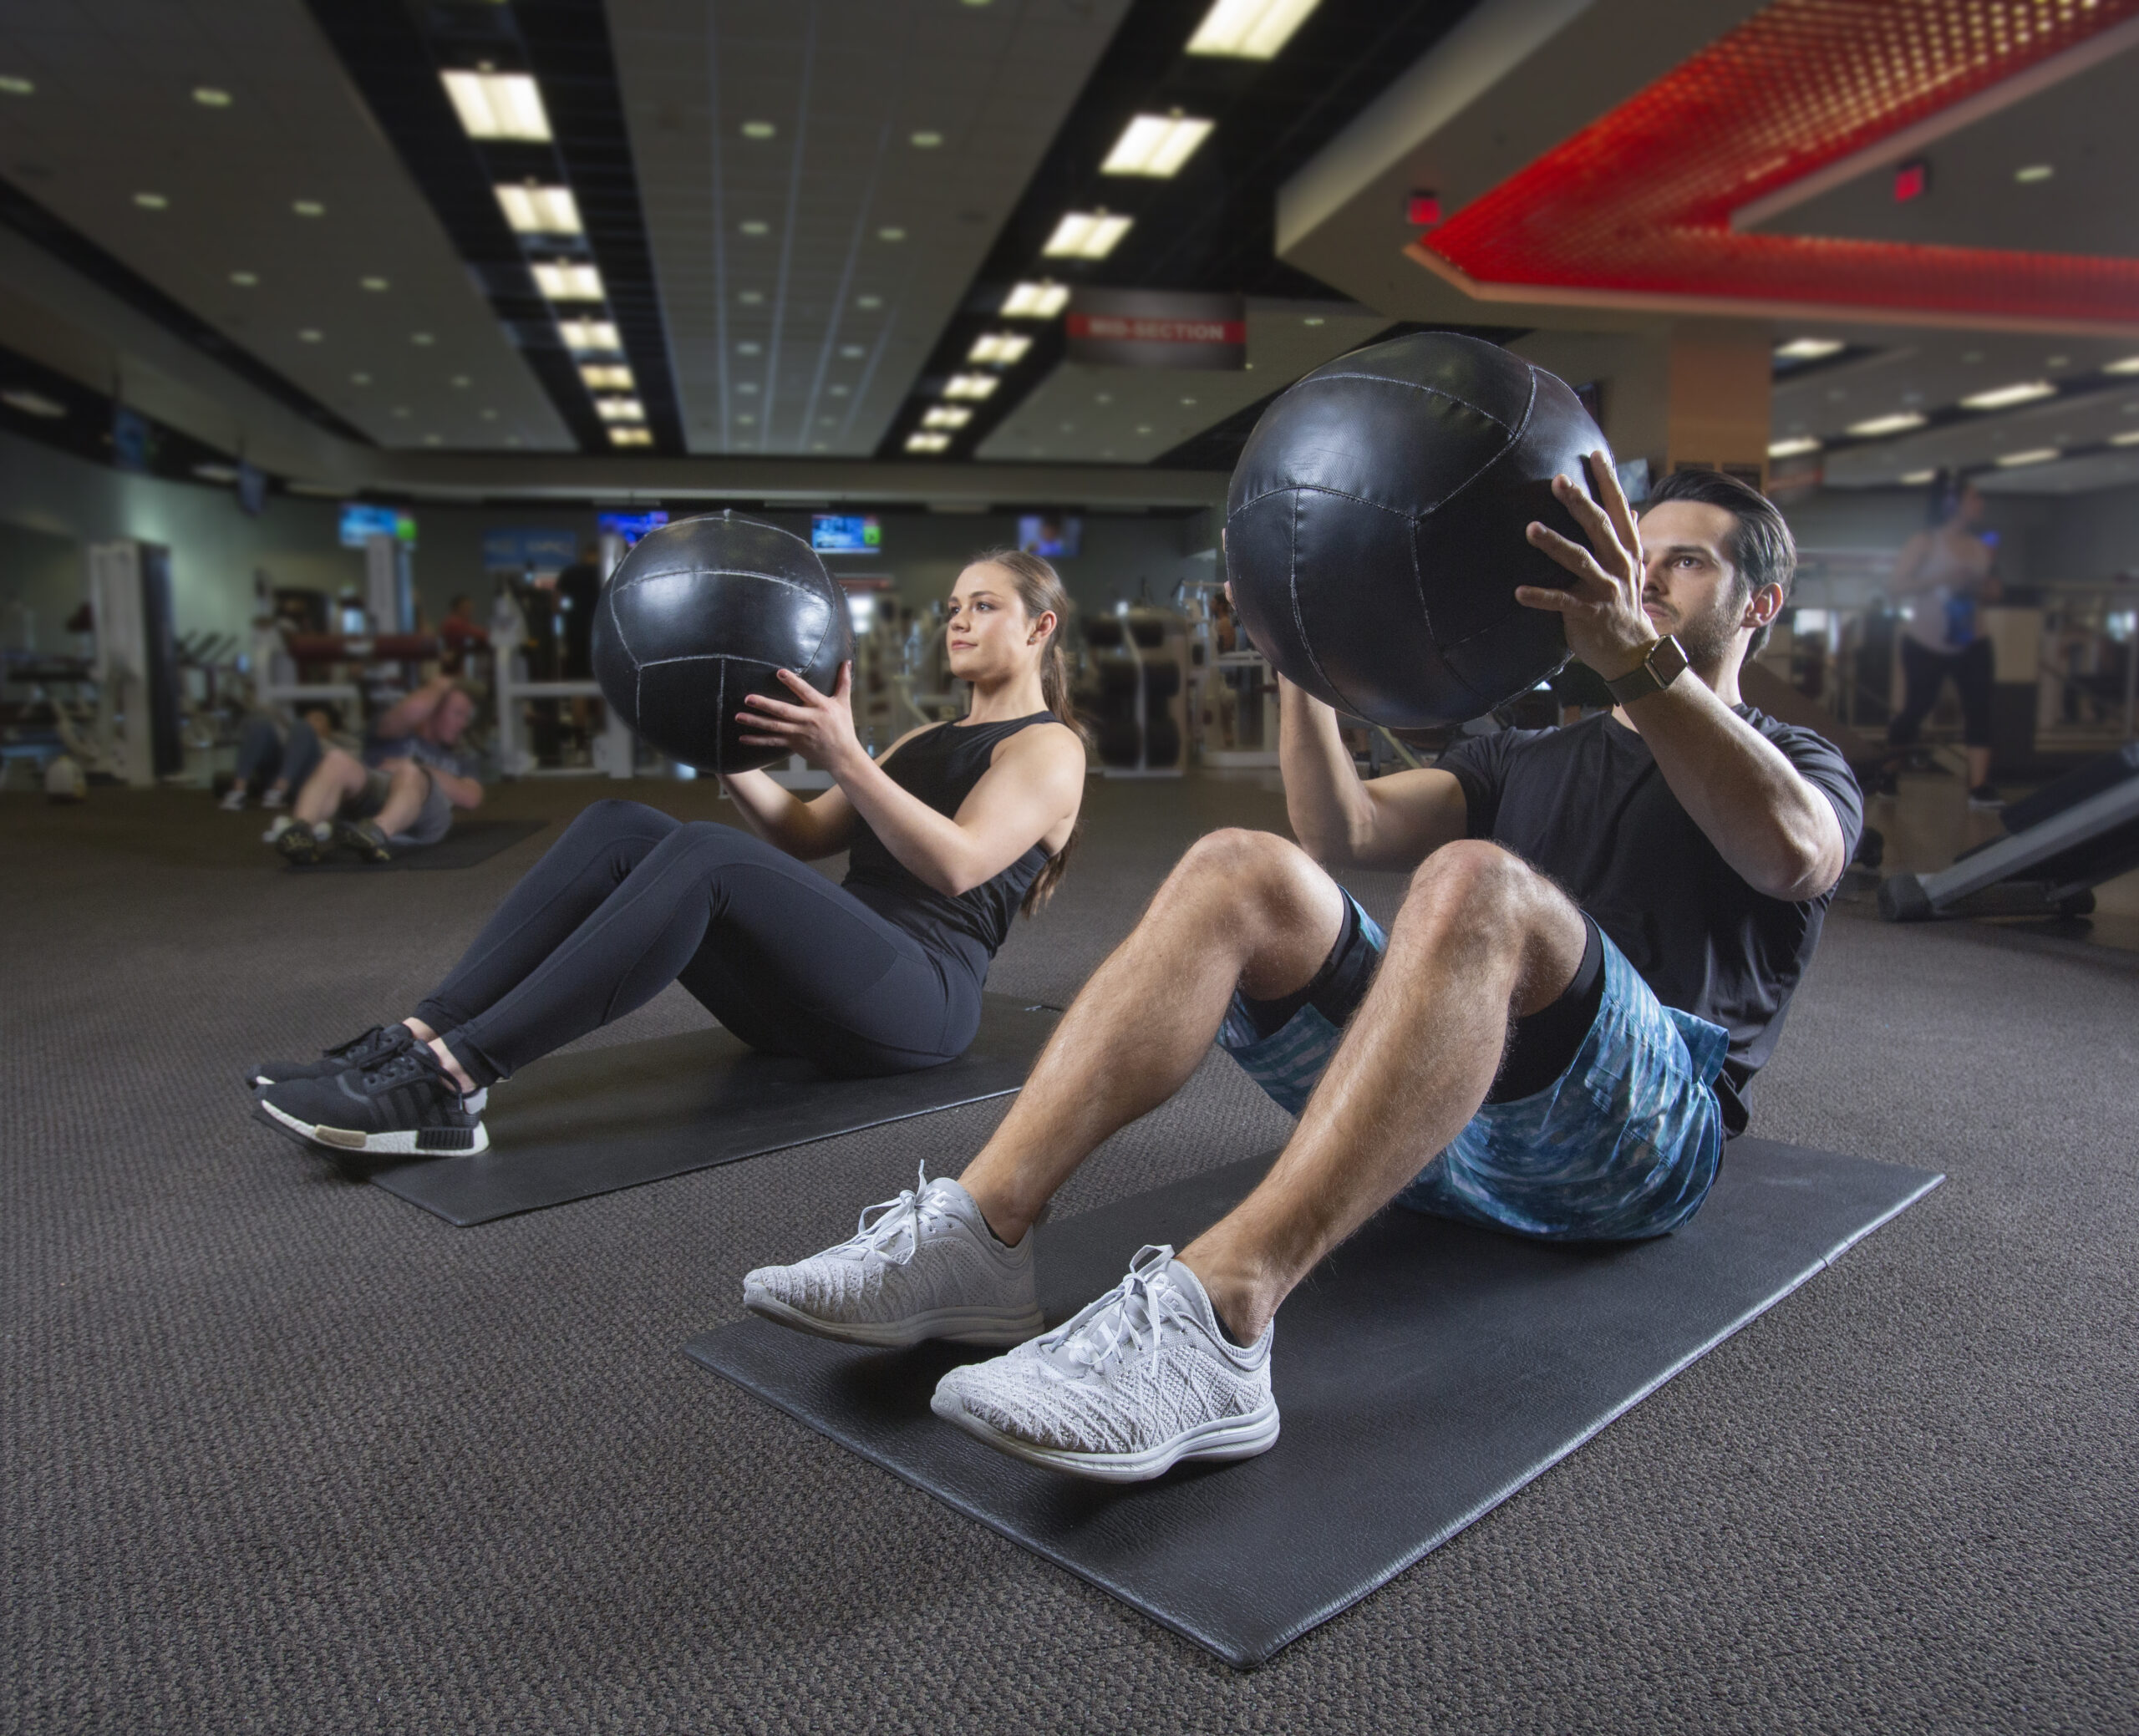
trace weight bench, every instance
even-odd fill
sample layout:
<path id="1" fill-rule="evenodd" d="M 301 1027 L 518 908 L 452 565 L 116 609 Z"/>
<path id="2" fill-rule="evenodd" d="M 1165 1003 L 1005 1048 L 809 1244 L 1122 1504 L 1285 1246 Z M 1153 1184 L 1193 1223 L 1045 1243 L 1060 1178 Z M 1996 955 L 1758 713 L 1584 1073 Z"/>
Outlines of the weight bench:
<path id="1" fill-rule="evenodd" d="M 2006 835 L 1965 851 L 1949 868 L 1928 875 L 1901 874 L 1889 877 L 1878 888 L 1878 911 L 1887 921 L 1918 921 L 1938 916 L 2086 916 L 2094 910 L 2093 886 L 2139 866 L 2139 742 L 2093 759 L 2004 810 Z"/>

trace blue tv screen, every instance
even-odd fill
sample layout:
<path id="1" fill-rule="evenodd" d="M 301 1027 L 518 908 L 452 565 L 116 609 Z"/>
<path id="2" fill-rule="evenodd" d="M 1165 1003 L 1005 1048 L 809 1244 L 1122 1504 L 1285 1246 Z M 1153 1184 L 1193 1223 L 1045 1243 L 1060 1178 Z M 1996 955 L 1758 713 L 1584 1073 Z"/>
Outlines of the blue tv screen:
<path id="1" fill-rule="evenodd" d="M 1064 515 L 1028 515 L 1019 519 L 1018 544 L 1020 551 L 1048 558 L 1074 558 L 1079 555 L 1081 540 L 1081 517 Z"/>
<path id="2" fill-rule="evenodd" d="M 385 536 L 413 544 L 416 541 L 416 524 L 413 516 L 390 506 L 355 504 L 343 506 L 340 520 L 340 541 L 343 546 L 363 548 L 373 536 Z"/>
<path id="3" fill-rule="evenodd" d="M 665 510 L 653 510 L 637 514 L 605 511 L 597 514 L 599 531 L 604 535 L 616 535 L 622 538 L 627 547 L 633 546 L 652 530 L 667 525 L 670 517 Z"/>
<path id="4" fill-rule="evenodd" d="M 826 514 L 812 515 L 812 547 L 821 553 L 877 553 L 882 550 L 882 525 L 876 516 Z"/>

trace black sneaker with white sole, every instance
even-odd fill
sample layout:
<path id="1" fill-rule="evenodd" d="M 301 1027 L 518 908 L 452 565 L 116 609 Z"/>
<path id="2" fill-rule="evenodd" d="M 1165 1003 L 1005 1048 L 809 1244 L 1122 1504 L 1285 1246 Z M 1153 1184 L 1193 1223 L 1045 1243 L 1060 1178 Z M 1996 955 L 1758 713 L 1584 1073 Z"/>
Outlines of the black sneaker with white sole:
<path id="1" fill-rule="evenodd" d="M 475 1154 L 488 1149 L 488 1137 L 480 1119 L 487 1091 L 464 1095 L 428 1046 L 414 1043 L 373 1067 L 347 1069 L 329 1077 L 294 1079 L 267 1086 L 256 1099 L 256 1113 L 267 1124 L 312 1150 L 348 1157 L 419 1158 Z"/>
<path id="2" fill-rule="evenodd" d="M 319 1058 L 311 1061 L 263 1062 L 248 1069 L 245 1077 L 248 1088 L 255 1090 L 270 1084 L 297 1079 L 329 1077 L 353 1068 L 372 1068 L 411 1046 L 415 1038 L 406 1023 L 399 1023 L 371 1028 L 355 1038 L 323 1051 Z"/>
<path id="3" fill-rule="evenodd" d="M 324 859 L 328 845 L 308 824 L 295 820 L 273 835 L 272 846 L 291 865 L 301 867 L 316 865 Z"/>
<path id="4" fill-rule="evenodd" d="M 394 852 L 383 830 L 372 820 L 338 820 L 333 827 L 333 846 L 352 852 L 361 860 L 379 865 L 394 860 Z"/>

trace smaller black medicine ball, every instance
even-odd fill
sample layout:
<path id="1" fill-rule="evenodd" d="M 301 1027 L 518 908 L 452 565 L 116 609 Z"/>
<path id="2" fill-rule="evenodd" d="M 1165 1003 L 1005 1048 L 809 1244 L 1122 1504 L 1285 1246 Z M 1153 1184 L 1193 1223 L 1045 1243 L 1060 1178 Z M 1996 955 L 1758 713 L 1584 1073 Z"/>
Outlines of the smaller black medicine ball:
<path id="1" fill-rule="evenodd" d="M 1337 708 L 1395 728 L 1434 727 L 1476 718 L 1553 673 L 1568 657 L 1560 617 L 1515 601 L 1517 586 L 1566 588 L 1572 576 L 1527 541 L 1525 526 L 1536 519 L 1581 544 L 1583 534 L 1550 492 L 1552 476 L 1562 473 L 1590 487 L 1583 454 L 1606 446 L 1602 434 L 1566 383 L 1498 346 L 1467 336 L 1433 332 L 1397 338 L 1338 358 L 1307 374 L 1276 399 L 1258 421 L 1229 484 L 1225 561 L 1239 617 L 1256 647 L 1293 683 Z"/>
<path id="2" fill-rule="evenodd" d="M 828 693 L 852 651 L 851 615 L 845 596 L 808 542 L 785 530 L 725 513 L 675 521 L 651 531 L 619 562 L 596 608 L 592 633 L 592 671 L 607 699 L 639 735 L 672 759 L 713 773 L 753 770 L 785 757 L 779 751 L 743 746 L 736 716 L 751 693 L 793 700 L 775 672 L 785 667 Z"/>

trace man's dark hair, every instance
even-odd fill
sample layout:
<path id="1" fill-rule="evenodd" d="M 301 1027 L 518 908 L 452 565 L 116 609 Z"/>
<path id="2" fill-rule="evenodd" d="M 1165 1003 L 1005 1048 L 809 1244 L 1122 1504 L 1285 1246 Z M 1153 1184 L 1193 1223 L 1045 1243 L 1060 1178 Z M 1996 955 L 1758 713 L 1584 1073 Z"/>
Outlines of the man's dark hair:
<path id="1" fill-rule="evenodd" d="M 1736 524 L 1725 551 L 1735 572 L 1740 607 L 1756 591 L 1771 585 L 1781 586 L 1786 607 L 1794 579 L 1797 555 L 1789 526 L 1772 502 L 1750 485 L 1720 470 L 1680 470 L 1659 481 L 1637 510 L 1642 514 L 1665 501 L 1680 500 L 1720 507 L 1731 513 Z M 1758 655 L 1768 640 L 1771 627 L 1764 627 L 1754 632 L 1746 653 L 1748 662 Z"/>

